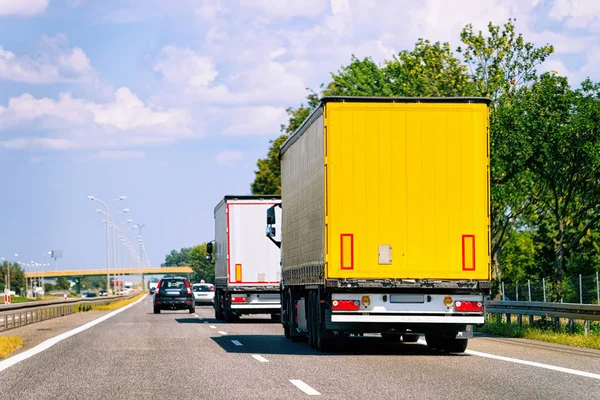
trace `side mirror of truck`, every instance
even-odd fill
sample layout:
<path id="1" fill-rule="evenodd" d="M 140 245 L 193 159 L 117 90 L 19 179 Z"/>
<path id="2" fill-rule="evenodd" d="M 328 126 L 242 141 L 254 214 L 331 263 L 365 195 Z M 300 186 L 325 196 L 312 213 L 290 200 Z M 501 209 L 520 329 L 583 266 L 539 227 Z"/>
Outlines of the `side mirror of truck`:
<path id="1" fill-rule="evenodd" d="M 266 233 L 267 237 L 274 238 L 276 235 L 276 228 L 272 226 L 268 226 L 266 229 Z"/>
<path id="2" fill-rule="evenodd" d="M 273 206 L 267 209 L 267 225 L 272 225 L 276 224 L 275 207 L 276 206 Z"/>

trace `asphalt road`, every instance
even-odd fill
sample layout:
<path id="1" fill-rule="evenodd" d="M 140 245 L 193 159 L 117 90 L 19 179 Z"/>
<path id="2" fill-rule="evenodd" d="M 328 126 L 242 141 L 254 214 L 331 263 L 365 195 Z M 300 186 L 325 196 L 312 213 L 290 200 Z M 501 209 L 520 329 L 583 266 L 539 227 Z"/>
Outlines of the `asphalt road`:
<path id="1" fill-rule="evenodd" d="M 353 338 L 331 354 L 320 354 L 305 343 L 294 343 L 284 338 L 279 324 L 257 318 L 246 317 L 237 323 L 228 324 L 214 321 L 212 307 L 197 307 L 195 316 L 184 312 L 165 312 L 153 315 L 149 296 L 144 301 L 89 329 L 62 341 L 45 351 L 0 372 L 0 399 L 6 399 L 174 399 L 178 398 L 199 399 L 294 399 L 318 393 L 322 399 L 502 399 L 508 398 L 539 399 L 600 399 L 600 352 L 524 340 L 478 337 L 470 341 L 467 355 L 441 355 L 431 352 L 422 344 L 384 344 L 376 337 Z M 549 369 L 547 365 L 596 374 L 591 377 Z M 516 363 L 515 359 L 534 363 L 527 365 Z M 509 359 L 498 359 L 489 357 L 501 356 Z"/>

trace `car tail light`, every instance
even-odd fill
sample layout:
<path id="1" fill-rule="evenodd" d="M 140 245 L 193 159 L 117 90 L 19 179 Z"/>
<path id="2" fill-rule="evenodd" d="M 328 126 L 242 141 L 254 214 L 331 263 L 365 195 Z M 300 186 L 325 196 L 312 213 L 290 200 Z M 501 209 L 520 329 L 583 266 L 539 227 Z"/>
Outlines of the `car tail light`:
<path id="1" fill-rule="evenodd" d="M 244 297 L 232 297 L 232 303 L 246 303 L 246 298 Z"/>
<path id="2" fill-rule="evenodd" d="M 186 280 L 184 281 L 186 286 L 187 292 L 187 294 L 192 294 L 192 290 L 190 286 L 188 281 Z"/>
<path id="3" fill-rule="evenodd" d="M 455 303 L 455 309 L 456 311 L 467 312 L 482 312 L 483 310 L 483 304 L 482 302 L 470 301 L 463 301 L 457 300 Z"/>
<path id="4" fill-rule="evenodd" d="M 162 283 L 162 279 L 161 278 L 158 282 L 157 287 L 156 285 L 155 291 L 158 291 L 160 288 Z"/>
<path id="5" fill-rule="evenodd" d="M 335 311 L 355 311 L 360 309 L 360 301 L 356 300 L 334 300 L 332 303 L 332 310 Z"/>
<path id="6" fill-rule="evenodd" d="M 214 288 L 212 285 L 210 288 L 211 293 L 212 292 L 214 292 Z"/>

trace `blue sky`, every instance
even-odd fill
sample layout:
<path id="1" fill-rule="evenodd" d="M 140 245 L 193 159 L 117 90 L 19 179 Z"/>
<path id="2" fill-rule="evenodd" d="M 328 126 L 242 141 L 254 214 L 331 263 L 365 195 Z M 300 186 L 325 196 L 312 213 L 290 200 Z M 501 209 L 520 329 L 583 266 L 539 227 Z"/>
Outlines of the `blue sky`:
<path id="1" fill-rule="evenodd" d="M 117 219 L 145 223 L 144 239 L 151 264 L 159 265 L 171 249 L 197 244 L 213 237 L 213 208 L 224 194 L 248 194 L 257 158 L 265 155 L 269 139 L 275 138 L 286 119 L 285 108 L 301 104 L 308 88 L 317 88 L 353 54 L 380 62 L 409 47 L 420 37 L 458 44 L 460 30 L 467 22 L 482 30 L 491 21 L 500 25 L 513 16 L 526 39 L 537 44 L 553 43 L 557 51 L 539 70 L 556 70 L 576 85 L 588 76 L 600 80 L 600 1 L 537 0 L 440 1 L 349 0 L 0 0 L 0 257 L 19 253 L 18 260 L 42 262 L 42 253 L 52 249 L 63 250 L 62 268 L 102 268 L 104 264 L 104 228 L 96 204 L 86 198 L 90 194 L 106 201 L 126 194 L 127 201 L 113 203 L 111 213 L 129 207 L 130 213 Z M 129 239 L 135 242 L 135 231 L 127 229 Z"/>

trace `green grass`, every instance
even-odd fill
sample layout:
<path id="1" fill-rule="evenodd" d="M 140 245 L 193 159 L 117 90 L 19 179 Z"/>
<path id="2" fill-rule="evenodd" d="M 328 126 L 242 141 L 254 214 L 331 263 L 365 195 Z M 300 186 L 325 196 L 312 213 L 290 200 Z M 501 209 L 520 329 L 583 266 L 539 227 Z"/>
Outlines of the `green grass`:
<path id="1" fill-rule="evenodd" d="M 583 326 L 580 324 L 576 324 L 575 334 L 571 334 L 563 331 L 559 332 L 553 332 L 549 327 L 551 320 L 544 323 L 540 320 L 535 322 L 534 326 L 523 325 L 522 328 L 515 324 L 508 324 L 500 322 L 487 322 L 482 328 L 475 328 L 476 331 L 483 332 L 500 336 L 516 338 L 522 338 L 572 346 L 595 349 L 600 349 L 600 324 L 592 324 L 591 334 L 588 336 L 583 336 Z"/>
<path id="2" fill-rule="evenodd" d="M 6 337 L 0 337 L 0 359 L 3 359 L 7 357 L 11 354 L 17 349 L 23 345 L 23 342 L 21 338 L 16 336 L 8 336 Z"/>
<path id="3" fill-rule="evenodd" d="M 100 305 L 93 305 L 92 308 L 94 310 L 114 310 L 120 308 L 136 301 L 144 295 L 145 294 L 140 294 L 138 295 L 128 299 L 119 300 L 108 304 Z"/>

